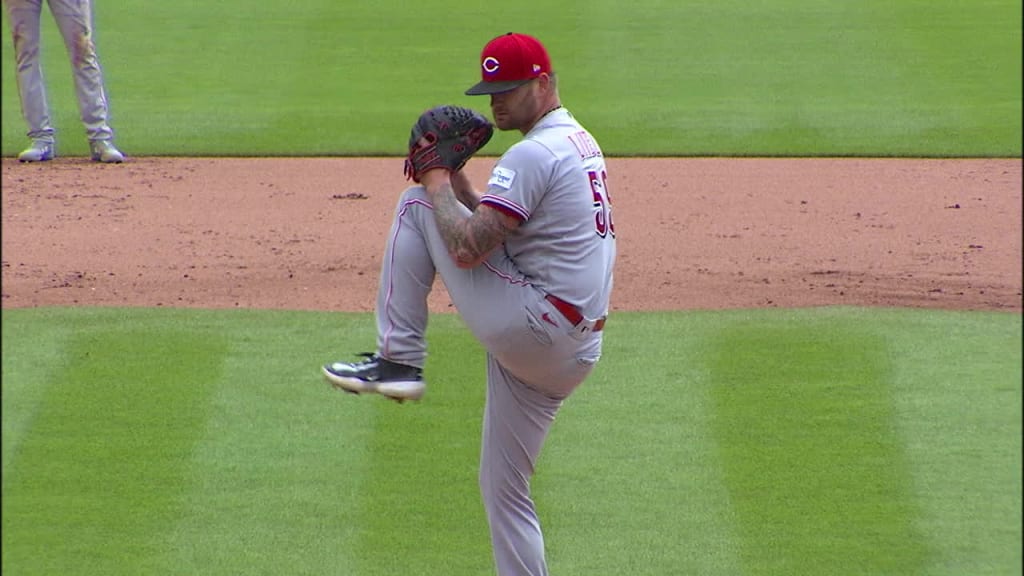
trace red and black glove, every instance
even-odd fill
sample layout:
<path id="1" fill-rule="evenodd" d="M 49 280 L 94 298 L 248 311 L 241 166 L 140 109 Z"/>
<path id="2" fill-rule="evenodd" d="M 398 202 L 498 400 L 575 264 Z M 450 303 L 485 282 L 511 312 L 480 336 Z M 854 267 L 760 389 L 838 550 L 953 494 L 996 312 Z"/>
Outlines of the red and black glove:
<path id="1" fill-rule="evenodd" d="M 405 177 L 418 183 L 422 174 L 431 169 L 443 168 L 452 172 L 460 170 L 473 155 L 489 141 L 493 134 L 493 125 L 481 114 L 471 109 L 450 105 L 445 105 L 426 110 L 419 118 L 412 129 L 409 141 L 409 153 L 405 162 Z"/>

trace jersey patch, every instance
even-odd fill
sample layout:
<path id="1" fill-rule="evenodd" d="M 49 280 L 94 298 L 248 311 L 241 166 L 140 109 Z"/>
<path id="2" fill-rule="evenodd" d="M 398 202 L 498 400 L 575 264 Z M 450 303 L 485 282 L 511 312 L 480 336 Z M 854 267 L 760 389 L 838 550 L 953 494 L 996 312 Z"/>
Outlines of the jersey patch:
<path id="1" fill-rule="evenodd" d="M 513 170 L 496 166 L 493 171 L 488 183 L 489 186 L 492 185 L 508 190 L 510 189 L 517 173 Z"/>

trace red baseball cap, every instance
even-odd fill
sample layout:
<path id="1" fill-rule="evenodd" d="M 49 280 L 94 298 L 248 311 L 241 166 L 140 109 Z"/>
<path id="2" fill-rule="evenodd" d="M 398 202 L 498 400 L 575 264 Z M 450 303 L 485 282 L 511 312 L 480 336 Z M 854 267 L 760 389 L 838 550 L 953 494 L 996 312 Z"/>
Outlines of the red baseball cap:
<path id="1" fill-rule="evenodd" d="M 551 73 L 550 59 L 546 50 L 539 40 L 529 35 L 509 32 L 490 41 L 480 53 L 482 81 L 467 90 L 465 95 L 477 95 L 496 94 L 512 90 L 538 77 L 543 73 Z"/>

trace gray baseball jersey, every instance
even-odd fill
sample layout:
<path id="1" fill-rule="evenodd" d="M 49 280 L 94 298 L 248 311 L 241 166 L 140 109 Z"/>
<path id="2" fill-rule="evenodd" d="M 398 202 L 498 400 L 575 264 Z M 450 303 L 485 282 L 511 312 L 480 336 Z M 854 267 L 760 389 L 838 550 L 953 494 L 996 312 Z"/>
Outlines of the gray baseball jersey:
<path id="1" fill-rule="evenodd" d="M 454 263 L 438 230 L 428 194 L 419 186 L 407 189 L 399 201 L 383 258 L 377 304 L 378 353 L 389 360 L 423 368 L 426 356 L 427 299 L 436 275 L 440 275 L 461 317 L 487 351 L 487 399 L 484 411 L 479 479 L 499 575 L 547 575 L 543 538 L 528 486 L 535 463 L 561 403 L 589 374 L 601 355 L 604 319 L 609 307 L 616 248 L 606 168 L 600 147 L 566 109 L 556 109 L 542 118 L 522 140 L 510 148 L 496 163 L 480 203 L 517 217 L 522 223 L 481 265 L 465 270 Z"/>
<path id="2" fill-rule="evenodd" d="M 507 238 L 505 245 L 508 255 L 537 288 L 576 305 L 587 318 L 606 316 L 612 287 L 612 268 L 615 258 L 614 230 L 606 186 L 607 174 L 601 149 L 587 131 L 562 107 L 543 117 L 520 142 L 510 148 L 495 166 L 481 202 L 522 220 L 521 226 Z"/>
<path id="3" fill-rule="evenodd" d="M 69 53 L 80 115 L 89 140 L 110 140 L 114 135 L 108 123 L 108 107 L 102 74 L 92 38 L 92 6 L 90 0 L 46 0 Z M 40 22 L 43 0 L 4 0 L 9 16 L 17 62 L 17 78 L 23 115 L 28 126 L 28 138 L 53 143 L 55 131 L 51 123 L 43 74 L 40 63 Z"/>

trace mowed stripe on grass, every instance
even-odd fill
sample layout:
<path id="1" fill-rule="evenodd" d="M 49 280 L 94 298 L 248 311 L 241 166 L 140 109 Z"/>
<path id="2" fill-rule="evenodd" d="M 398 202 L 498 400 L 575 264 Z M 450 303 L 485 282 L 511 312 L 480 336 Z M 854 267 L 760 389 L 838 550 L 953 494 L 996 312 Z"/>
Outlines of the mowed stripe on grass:
<path id="1" fill-rule="evenodd" d="M 220 375 L 224 342 L 222 338 L 159 328 L 153 331 L 101 327 L 71 336 L 64 351 L 64 364 L 54 373 L 4 477 L 3 520 L 3 568 L 22 574 L 148 574 L 152 560 L 162 552 L 166 533 L 177 521 L 193 447 L 201 435 L 209 408 L 209 400 Z"/>
<path id="2" fill-rule="evenodd" d="M 359 535 L 356 550 L 359 571 L 353 572 L 364 576 L 415 575 L 484 575 L 493 573 L 488 529 L 478 487 L 481 424 L 486 388 L 486 365 L 484 352 L 456 315 L 434 315 L 427 335 L 429 357 L 424 375 L 428 387 L 422 401 L 399 404 L 377 396 L 345 396 L 338 401 L 338 410 L 372 408 L 378 425 L 367 449 L 373 454 L 366 471 L 367 490 L 363 493 L 358 510 Z"/>
<path id="3" fill-rule="evenodd" d="M 604 356 L 592 375 L 562 408 L 540 460 L 534 484 L 553 573 L 580 574 L 605 574 L 612 565 L 620 575 L 657 576 L 668 574 L 699 574 L 709 576 L 735 576 L 742 573 L 728 498 L 709 420 L 711 414 L 706 371 L 700 360 L 708 331 L 714 329 L 727 315 L 653 313 L 614 314 L 605 330 Z"/>
<path id="4" fill-rule="evenodd" d="M 375 433 L 372 408 L 339 404 L 339 395 L 322 380 L 318 365 L 355 341 L 372 340 L 373 326 L 363 316 L 255 311 L 224 311 L 79 309 L 4 312 L 5 345 L 4 410 L 19 421 L 17 442 L 4 442 L 18 453 L 4 453 L 4 568 L 22 574 L 209 574 L 356 573 L 349 560 L 362 522 L 354 514 L 365 487 L 363 473 L 369 439 Z M 69 343 L 51 356 L 68 360 L 43 371 L 17 359 L 21 348 L 38 341 L 58 344 Z M 49 382 L 31 384 L 46 391 L 37 395 L 12 382 L 32 381 L 38 373 L 53 373 Z"/>
<path id="5" fill-rule="evenodd" d="M 718 575 L 895 573 L 1001 575 L 1021 566 L 1021 315 L 837 308 L 829 309 L 618 314 L 606 330 L 605 356 L 592 378 L 565 404 L 540 461 L 534 484 L 553 572 L 658 575 L 685 571 Z M 19 574 L 471 574 L 490 574 L 490 549 L 476 481 L 483 392 L 483 353 L 455 315 L 434 316 L 429 333 L 428 392 L 422 403 L 399 406 L 378 397 L 352 397 L 329 389 L 318 372 L 319 363 L 365 349 L 375 336 L 372 316 L 301 312 L 73 309 L 4 311 L 4 413 L 3 568 Z"/>
<path id="6" fill-rule="evenodd" d="M 377 432 L 377 418 L 372 405 L 348 402 L 348 395 L 334 390 L 321 378 L 320 364 L 334 359 L 339 350 L 357 349 L 373 339 L 373 324 L 362 315 L 252 311 L 215 312 L 220 331 L 231 335 L 232 345 L 223 359 L 224 374 L 210 402 L 212 410 L 191 460 L 185 503 L 169 540 L 160 573 L 180 576 L 241 574 L 273 576 L 283 574 L 349 575 L 361 573 L 355 565 L 360 535 L 366 526 L 359 514 L 362 499 L 375 489 L 366 482 L 367 468 L 373 457 L 370 442 Z"/>
<path id="7" fill-rule="evenodd" d="M 712 420 L 732 506 L 736 513 L 746 574 L 919 574 L 928 554 L 927 544 L 916 531 L 912 488 L 894 415 L 888 354 L 883 340 L 854 322 L 835 319 L 825 322 L 739 324 L 717 335 L 708 358 L 715 415 Z"/>
<path id="8" fill-rule="evenodd" d="M 880 309 L 825 308 L 798 310 L 702 311 L 677 316 L 661 313 L 619 315 L 607 329 L 606 357 L 593 377 L 563 408 L 542 458 L 535 485 L 554 568 L 582 573 L 613 565 L 633 574 L 845 574 L 890 573 L 1002 575 L 1021 565 L 1021 316 L 1012 314 Z"/>

